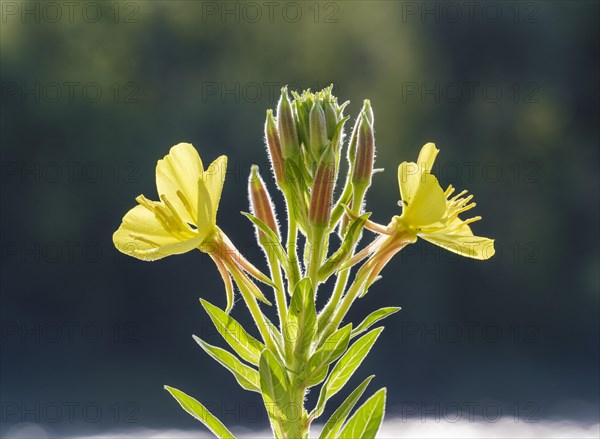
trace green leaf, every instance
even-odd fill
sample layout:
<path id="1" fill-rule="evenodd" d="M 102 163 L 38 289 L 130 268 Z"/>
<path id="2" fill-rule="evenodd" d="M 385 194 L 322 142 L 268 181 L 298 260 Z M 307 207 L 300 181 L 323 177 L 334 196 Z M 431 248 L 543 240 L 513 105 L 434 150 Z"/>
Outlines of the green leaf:
<path id="1" fill-rule="evenodd" d="M 200 299 L 202 306 L 208 314 L 217 330 L 238 355 L 246 361 L 254 365 L 258 365 L 261 353 L 266 347 L 259 341 L 246 332 L 244 328 L 234 319 L 230 315 L 203 299 Z"/>
<path id="2" fill-rule="evenodd" d="M 325 379 L 330 364 L 336 360 L 345 352 L 348 347 L 352 326 L 353 325 L 349 324 L 333 333 L 324 343 L 310 358 L 305 369 L 300 374 L 297 378 L 302 387 L 311 387 L 319 383 Z"/>
<path id="3" fill-rule="evenodd" d="M 288 416 L 287 409 L 290 409 L 289 381 L 287 372 L 272 352 L 265 348 L 262 354 L 259 362 L 260 382 L 260 386 L 264 402 L 276 437 L 284 437 L 282 425 L 286 423 Z"/>
<path id="4" fill-rule="evenodd" d="M 278 328 L 266 317 L 265 316 L 265 321 L 274 341 L 279 354 L 283 357 L 284 349 L 282 336 Z"/>
<path id="5" fill-rule="evenodd" d="M 202 348 L 209 355 L 232 373 L 242 388 L 260 393 L 260 382 L 259 373 L 254 369 L 241 362 L 237 357 L 225 350 L 207 343 L 195 336 L 193 336 L 194 339 Z"/>
<path id="6" fill-rule="evenodd" d="M 274 254 L 282 266 L 286 269 L 288 262 L 286 253 L 282 246 L 280 241 L 276 234 L 268 225 L 258 218 L 251 214 L 246 212 L 240 212 L 245 216 L 264 234 L 266 241 L 267 242 L 261 243 L 266 252 L 274 252 Z"/>
<path id="7" fill-rule="evenodd" d="M 289 343 L 293 346 L 293 355 L 301 360 L 308 354 L 310 346 L 315 336 L 317 325 L 316 311 L 312 286 L 309 278 L 303 278 L 296 286 L 293 293 L 289 308 L 287 323 L 284 328 L 284 333 L 285 341 Z"/>
<path id="8" fill-rule="evenodd" d="M 327 259 L 320 268 L 318 274 L 320 280 L 324 281 L 350 257 L 355 245 L 359 238 L 365 223 L 371 214 L 372 213 L 365 213 L 353 221 L 348 230 L 340 246 L 340 248 Z"/>
<path id="9" fill-rule="evenodd" d="M 373 325 L 379 321 L 397 312 L 402 308 L 399 307 L 385 307 L 375 311 L 370 314 L 361 322 L 359 326 L 352 331 L 351 338 L 353 338 L 359 335 L 369 329 Z"/>
<path id="10" fill-rule="evenodd" d="M 366 389 L 366 388 L 375 375 L 371 375 L 360 384 L 345 400 L 332 415 L 325 425 L 320 435 L 319 439 L 334 439 L 348 416 Z"/>
<path id="11" fill-rule="evenodd" d="M 370 350 L 384 328 L 380 327 L 373 330 L 363 336 L 353 344 L 336 364 L 325 383 L 321 389 L 318 401 L 313 413 L 315 418 L 322 414 L 327 400 L 337 393 L 347 382 L 362 362 Z"/>
<path id="12" fill-rule="evenodd" d="M 387 389 L 383 388 L 379 390 L 370 398 L 357 410 L 344 427 L 339 436 L 339 439 L 354 439 L 358 438 L 365 439 L 375 439 L 375 438 L 383 420 L 385 410 L 386 390 Z"/>
<path id="13" fill-rule="evenodd" d="M 163 386 L 177 401 L 185 411 L 201 422 L 217 437 L 223 439 L 235 439 L 234 435 L 222 424 L 220 420 L 211 413 L 198 401 L 179 390 L 169 386 Z"/>

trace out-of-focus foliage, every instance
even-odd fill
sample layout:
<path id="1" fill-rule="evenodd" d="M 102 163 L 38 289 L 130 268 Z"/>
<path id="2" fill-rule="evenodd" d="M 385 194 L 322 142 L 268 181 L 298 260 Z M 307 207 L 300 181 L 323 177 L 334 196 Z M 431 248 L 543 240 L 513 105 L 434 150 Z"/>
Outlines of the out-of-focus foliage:
<path id="1" fill-rule="evenodd" d="M 486 221 L 474 225 L 474 233 L 496 238 L 497 252 L 493 263 L 477 264 L 420 242 L 385 269 L 374 293 L 365 297 L 368 307 L 403 306 L 379 341 L 381 352 L 393 351 L 387 361 L 367 365 L 388 385 L 387 402 L 391 414 L 407 401 L 535 401 L 539 416 L 595 416 L 598 402 L 598 66 L 598 5 L 593 2 L 533 2 L 535 11 L 521 9 L 518 19 L 508 3 L 499 3 L 503 16 L 495 23 L 477 12 L 470 21 L 466 9 L 455 23 L 440 11 L 439 20 L 406 7 L 427 4 L 441 8 L 441 2 L 296 2 L 302 14 L 297 23 L 283 16 L 283 1 L 270 20 L 265 5 L 257 22 L 249 9 L 246 16 L 208 14 L 221 2 L 140 2 L 83 2 L 70 21 L 65 7 L 56 23 L 44 16 L 10 14 L 6 4 L 34 8 L 34 2 L 1 2 L 0 26 L 2 219 L 1 319 L 3 323 L 1 382 L 3 399 L 30 401 L 97 401 L 107 410 L 114 403 L 136 403 L 138 426 L 181 425 L 181 416 L 161 387 L 165 380 L 194 394 L 210 395 L 221 410 L 257 401 L 240 398 L 225 372 L 199 354 L 188 333 L 195 332 L 210 343 L 217 341 L 197 301 L 200 295 L 215 303 L 222 297 L 222 284 L 210 261 L 200 256 L 141 265 L 116 253 L 109 238 L 134 197 L 153 186 L 155 160 L 180 141 L 192 142 L 208 162 L 225 153 L 231 158 L 219 214 L 220 227 L 259 265 L 263 263 L 259 249 L 243 242 L 253 228 L 238 212 L 247 208 L 245 184 L 253 162 L 268 170 L 263 138 L 265 110 L 274 106 L 281 86 L 322 88 L 332 82 L 339 100 L 351 100 L 347 114 L 357 114 L 364 98 L 370 98 L 376 116 L 377 166 L 386 169 L 375 176 L 367 208 L 381 224 L 398 213 L 397 163 L 415 158 L 422 144 L 433 140 L 442 151 L 434 171 L 444 186 L 466 187 L 477 196 L 477 211 Z M 58 342 L 20 338 L 24 327 L 42 329 L 50 322 L 64 329 Z M 198 369 L 215 376 L 213 388 L 192 389 Z M 223 418 L 228 424 L 265 427 L 267 419 Z M 86 3 L 94 3 L 103 13 L 96 23 L 80 12 Z M 96 323 L 103 333 L 96 343 L 82 335 L 82 328 Z M 83 423 L 87 429 L 116 426 L 107 414 L 99 424 Z M 495 342 L 482 329 L 491 326 L 502 332 Z M 77 324 L 71 343 L 66 335 L 69 322 Z M 463 331 L 457 342 L 448 342 L 456 326 Z M 350 318 L 363 319 L 357 306 Z M 243 3 L 226 2 L 234 10 Z"/>

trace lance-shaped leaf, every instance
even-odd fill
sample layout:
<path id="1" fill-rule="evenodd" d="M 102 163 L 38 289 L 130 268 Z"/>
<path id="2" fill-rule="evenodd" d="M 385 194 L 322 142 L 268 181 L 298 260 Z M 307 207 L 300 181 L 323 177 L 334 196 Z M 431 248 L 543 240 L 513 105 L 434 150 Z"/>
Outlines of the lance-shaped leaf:
<path id="1" fill-rule="evenodd" d="M 301 387 L 311 387 L 319 383 L 325 379 L 330 364 L 339 358 L 346 350 L 349 343 L 352 326 L 353 325 L 349 324 L 333 333 L 324 343 L 310 358 L 305 368 L 300 374 L 297 379 Z"/>
<path id="2" fill-rule="evenodd" d="M 259 366 L 260 378 L 260 387 L 266 409 L 268 413 L 275 436 L 279 438 L 284 436 L 282 427 L 286 422 L 288 418 L 287 410 L 290 408 L 289 381 L 287 373 L 284 368 L 274 355 L 266 348 L 261 355 Z"/>
<path id="3" fill-rule="evenodd" d="M 339 435 L 339 439 L 354 439 L 358 438 L 365 439 L 375 439 L 377 433 L 383 420 L 385 409 L 386 389 L 382 388 L 366 401 L 355 413 L 344 427 Z"/>
<path id="4" fill-rule="evenodd" d="M 284 333 L 285 341 L 293 347 L 293 355 L 299 358 L 307 354 L 316 332 L 317 325 L 316 312 L 312 287 L 311 282 L 309 278 L 303 278 L 295 287 L 290 303 L 287 322 L 284 328 Z"/>
<path id="5" fill-rule="evenodd" d="M 320 280 L 324 281 L 345 262 L 350 257 L 356 243 L 359 239 L 365 223 L 371 214 L 372 213 L 365 213 L 353 221 L 346 234 L 339 249 L 330 256 L 320 268 L 318 274 Z"/>
<path id="6" fill-rule="evenodd" d="M 260 242 L 266 252 L 272 252 L 276 257 L 280 264 L 286 269 L 288 263 L 286 253 L 282 246 L 280 241 L 275 232 L 264 222 L 250 213 L 244 212 L 240 212 L 245 216 L 263 233 L 262 238 Z"/>
<path id="7" fill-rule="evenodd" d="M 368 330 L 371 326 L 385 318 L 397 312 L 402 308 L 399 307 L 385 307 L 375 311 L 370 314 L 353 330 L 351 334 L 351 338 L 353 338 Z"/>
<path id="8" fill-rule="evenodd" d="M 263 344 L 245 331 L 245 329 L 234 319 L 230 315 L 203 299 L 200 299 L 202 306 L 208 314 L 217 330 L 225 340 L 242 359 L 254 365 L 258 366 L 261 353 L 265 348 Z"/>
<path id="9" fill-rule="evenodd" d="M 237 357 L 223 349 L 209 344 L 197 337 L 193 336 L 194 339 L 202 348 L 209 355 L 232 373 L 242 388 L 260 393 L 260 382 L 259 373 L 254 369 L 241 362 Z"/>
<path id="10" fill-rule="evenodd" d="M 353 344 L 336 364 L 322 388 L 320 392 L 318 401 L 313 413 L 313 417 L 316 418 L 322 414 L 327 400 L 337 393 L 347 382 L 362 362 L 370 350 L 384 328 L 380 327 L 373 330 L 363 336 Z"/>
<path id="11" fill-rule="evenodd" d="M 271 334 L 272 338 L 275 343 L 275 347 L 280 358 L 284 358 L 285 353 L 282 336 L 278 328 L 265 316 L 265 320 L 267 327 Z"/>
<path id="12" fill-rule="evenodd" d="M 163 386 L 177 401 L 186 412 L 201 422 L 216 436 L 221 439 L 235 439 L 234 435 L 222 424 L 220 420 L 211 413 L 199 402 L 183 392 L 170 386 Z"/>
<path id="13" fill-rule="evenodd" d="M 348 416 L 366 389 L 372 379 L 373 379 L 374 375 L 372 375 L 366 379 L 350 394 L 332 415 L 325 425 L 320 435 L 319 439 L 335 439 L 340 429 L 346 420 Z"/>

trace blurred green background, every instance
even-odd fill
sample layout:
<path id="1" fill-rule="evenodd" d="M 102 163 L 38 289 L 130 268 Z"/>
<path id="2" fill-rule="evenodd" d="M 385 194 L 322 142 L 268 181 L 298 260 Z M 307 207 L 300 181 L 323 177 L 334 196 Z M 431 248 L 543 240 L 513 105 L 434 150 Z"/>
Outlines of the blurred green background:
<path id="1" fill-rule="evenodd" d="M 399 212 L 396 167 L 402 160 L 415 160 L 422 144 L 433 140 L 441 151 L 436 172 L 441 182 L 474 192 L 483 221 L 474 225 L 475 233 L 496 238 L 497 256 L 488 263 L 461 259 L 421 241 L 397 256 L 349 318 L 357 321 L 379 306 L 402 306 L 402 311 L 389 319 L 378 344 L 351 384 L 375 372 L 375 385 L 388 387 L 388 416 L 431 420 L 452 404 L 459 404 L 465 421 L 468 403 L 476 403 L 474 415 L 489 421 L 481 407 L 490 403 L 515 422 L 533 422 L 550 419 L 598 422 L 599 381 L 598 128 L 598 2 L 397 2 L 391 1 L 205 2 L 199 1 L 45 2 L 0 2 L 1 54 L 1 365 L 2 434 L 10 434 L 22 423 L 36 424 L 61 437 L 131 428 L 202 428 L 182 412 L 162 387 L 165 383 L 182 389 L 206 403 L 229 425 L 255 429 L 268 426 L 257 395 L 241 392 L 228 373 L 205 355 L 191 339 L 192 332 L 220 344 L 198 302 L 199 297 L 224 306 L 223 285 L 212 263 L 198 252 L 147 264 L 116 253 L 110 237 L 139 193 L 155 199 L 154 165 L 178 141 L 195 144 L 206 163 L 225 153 L 230 163 L 219 215 L 220 227 L 262 268 L 262 256 L 253 244 L 253 227 L 238 211 L 247 210 L 246 181 L 251 163 L 260 164 L 283 217 L 282 197 L 274 190 L 263 145 L 264 110 L 274 107 L 280 86 L 320 88 L 332 83 L 340 101 L 350 100 L 351 125 L 365 98 L 371 99 L 375 114 L 377 166 L 386 169 L 374 178 L 366 207 L 381 224 Z M 251 322 L 240 304 L 233 313 L 241 322 Z"/>

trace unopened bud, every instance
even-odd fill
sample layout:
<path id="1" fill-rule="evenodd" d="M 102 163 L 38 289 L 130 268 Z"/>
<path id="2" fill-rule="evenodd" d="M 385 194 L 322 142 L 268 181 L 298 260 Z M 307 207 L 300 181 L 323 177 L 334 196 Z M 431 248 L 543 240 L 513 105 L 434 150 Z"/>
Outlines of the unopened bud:
<path id="1" fill-rule="evenodd" d="M 251 213 L 263 222 L 280 238 L 279 228 L 277 223 L 273 204 L 270 196 L 264 182 L 259 173 L 259 167 L 256 165 L 252 165 L 248 183 L 248 187 L 250 202 Z M 258 230 L 259 240 L 263 235 L 262 231 Z"/>
<path id="2" fill-rule="evenodd" d="M 356 142 L 356 157 L 354 165 L 352 181 L 354 185 L 358 184 L 362 186 L 369 187 L 373 170 L 375 146 L 374 133 L 372 125 L 369 121 L 366 112 L 362 111 L 360 121 L 357 129 Z"/>
<path id="3" fill-rule="evenodd" d="M 333 138 L 337 125 L 340 119 L 339 115 L 336 110 L 333 103 L 330 101 L 324 101 L 324 110 L 327 127 L 327 136 L 330 140 Z"/>
<path id="4" fill-rule="evenodd" d="M 374 116 L 372 108 L 370 102 L 370 100 L 366 99 L 363 103 L 363 110 L 370 124 L 373 125 L 374 123 Z"/>
<path id="5" fill-rule="evenodd" d="M 328 142 L 327 123 L 325 114 L 319 102 L 315 102 L 310 111 L 310 147 L 315 157 L 319 158 Z"/>
<path id="6" fill-rule="evenodd" d="M 300 153 L 300 148 L 297 129 L 292 106 L 289 100 L 287 92 L 287 87 L 283 87 L 277 110 L 277 123 L 280 136 L 282 154 L 284 159 L 296 158 Z"/>
<path id="7" fill-rule="evenodd" d="M 265 137 L 274 174 L 277 182 L 282 184 L 285 173 L 284 160 L 282 155 L 280 138 L 275 120 L 273 116 L 273 112 L 269 109 L 267 113 L 265 125 Z"/>
<path id="8" fill-rule="evenodd" d="M 356 148 L 358 137 L 358 131 L 360 126 L 362 122 L 363 113 L 367 118 L 372 127 L 374 124 L 374 117 L 371 105 L 369 100 L 364 100 L 363 107 L 359 116 L 357 119 L 353 128 L 349 143 L 348 152 L 348 161 L 352 170 L 356 159 Z"/>
<path id="9" fill-rule="evenodd" d="M 328 146 L 321 157 L 317 170 L 312 189 L 309 212 L 309 220 L 312 226 L 323 227 L 328 225 L 330 219 L 333 200 L 333 190 L 335 182 L 335 156 L 331 147 L 332 146 Z"/>
<path id="10" fill-rule="evenodd" d="M 306 91 L 302 96 L 295 92 L 292 92 L 293 98 L 293 103 L 295 114 L 297 117 L 297 128 L 300 142 L 307 148 L 309 148 L 310 142 L 309 115 L 311 106 L 306 99 L 307 95 Z"/>
<path id="11" fill-rule="evenodd" d="M 356 157 L 356 151 L 357 135 L 359 124 L 360 124 L 361 116 L 359 115 L 352 130 L 351 136 L 349 142 L 347 155 L 350 171 L 352 172 Z"/>

